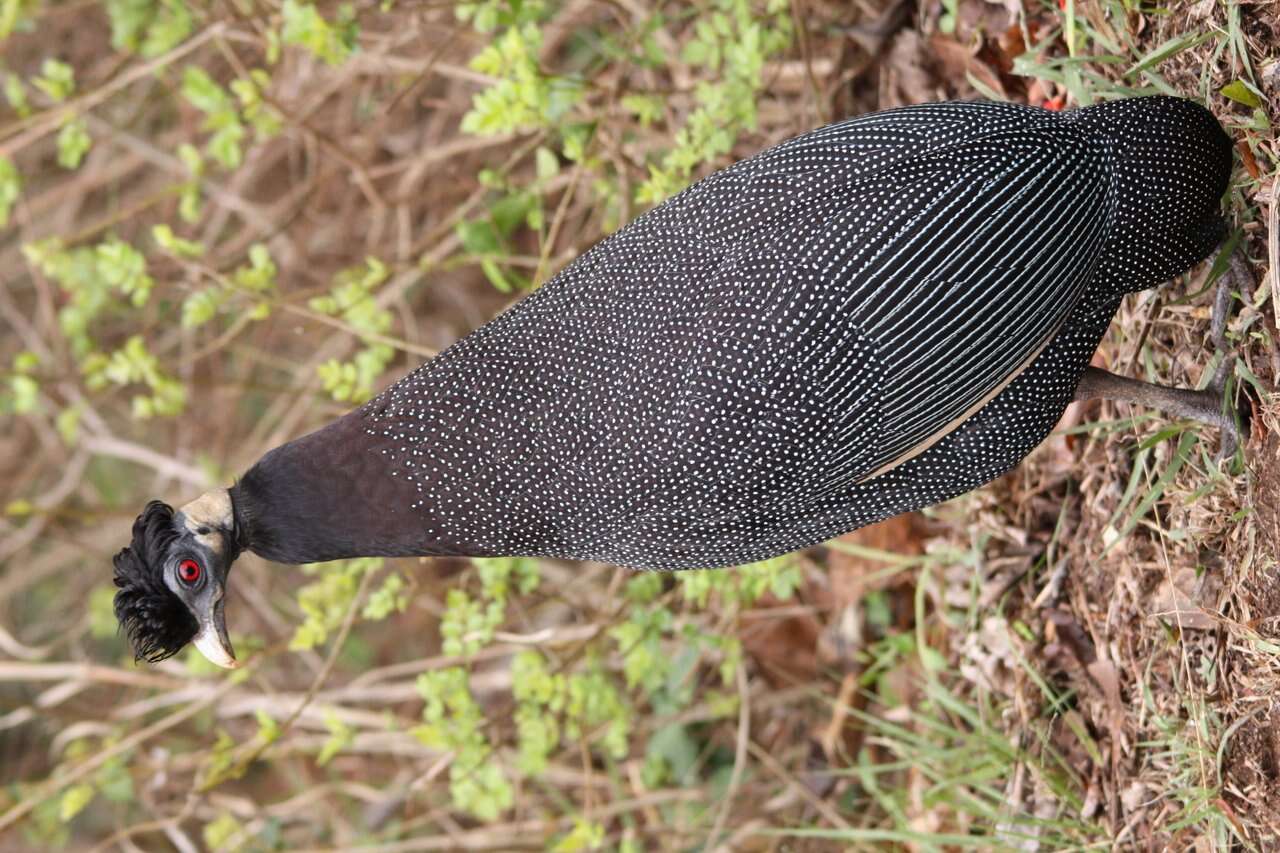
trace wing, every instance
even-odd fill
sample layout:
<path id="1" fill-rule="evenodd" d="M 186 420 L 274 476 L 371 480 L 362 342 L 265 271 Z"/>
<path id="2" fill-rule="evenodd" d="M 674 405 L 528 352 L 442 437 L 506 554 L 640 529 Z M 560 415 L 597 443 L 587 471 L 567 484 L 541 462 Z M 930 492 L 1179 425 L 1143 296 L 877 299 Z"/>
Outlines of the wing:
<path id="1" fill-rule="evenodd" d="M 775 210 L 766 229 L 738 219 L 739 242 L 705 278 L 689 356 L 672 416 L 684 424 L 676 431 L 695 457 L 715 462 L 707 473 L 731 491 L 757 470 L 753 485 L 774 494 L 779 504 L 814 499 L 883 473 L 931 447 L 997 395 L 1048 344 L 1086 291 L 1107 231 L 1110 173 L 1107 144 L 1052 118 L 1009 129 L 995 129 L 891 160 L 842 184 L 829 180 L 834 168 L 813 168 L 815 146 L 807 136 L 758 157 L 727 219 L 738 211 Z M 842 132 L 820 131 L 822 161 L 835 157 L 847 141 L 849 160 L 887 132 L 877 123 L 852 123 Z M 907 110 L 889 114 L 899 124 Z"/>
<path id="2" fill-rule="evenodd" d="M 984 132 L 887 165 L 830 197 L 794 207 L 792 228 L 771 233 L 772 244 L 809 271 L 797 276 L 796 287 L 809 289 L 814 298 L 792 322 L 795 328 L 829 327 L 836 342 L 854 328 L 878 356 L 878 410 L 875 425 L 864 425 L 855 442 L 837 432 L 842 416 L 837 389 L 859 377 L 823 378 L 812 390 L 827 400 L 832 429 L 815 458 L 820 468 L 817 493 L 873 477 L 926 450 L 999 393 L 1048 344 L 1082 297 L 1100 256 L 1110 214 L 1108 144 L 1052 117 L 1020 127 Z M 882 137 L 882 127 L 854 126 L 848 132 L 855 143 L 869 133 Z M 792 158 L 780 149 L 781 173 L 786 174 Z M 823 145 L 837 145 L 841 134 L 829 133 Z M 772 179 L 767 162 L 755 175 Z M 825 285 L 815 289 L 803 280 L 815 278 Z M 891 114 L 898 123 L 906 110 Z"/>
<path id="3" fill-rule="evenodd" d="M 1109 218 L 1110 171 L 1106 144 L 1068 128 L 1029 128 L 955 146 L 910 165 L 940 177 L 894 203 L 896 223 L 869 241 L 876 249 L 853 273 L 843 309 L 876 345 L 884 362 L 874 465 L 864 476 L 873 477 L 925 450 L 996 396 L 1049 343 L 1083 296 L 1102 251 Z"/>

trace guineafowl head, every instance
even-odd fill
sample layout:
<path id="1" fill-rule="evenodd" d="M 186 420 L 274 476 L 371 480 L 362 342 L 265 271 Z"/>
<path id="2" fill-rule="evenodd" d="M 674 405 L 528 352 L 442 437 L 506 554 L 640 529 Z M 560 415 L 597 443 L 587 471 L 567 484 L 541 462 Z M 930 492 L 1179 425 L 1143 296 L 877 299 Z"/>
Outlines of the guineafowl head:
<path id="1" fill-rule="evenodd" d="M 1226 224 L 1221 212 L 1221 200 L 1227 189 L 1233 161 L 1232 143 L 1213 114 L 1200 104 L 1181 98 L 1155 96 L 1112 101 L 1062 114 L 1066 120 L 1077 122 L 1110 142 L 1115 167 L 1112 188 L 1115 216 L 1101 262 L 1104 274 L 1125 279 L 1125 290 L 1148 288 L 1178 275 L 1209 255 L 1225 236 Z"/>
<path id="2" fill-rule="evenodd" d="M 114 556 L 115 615 L 128 636 L 137 659 L 155 663 L 173 655 L 191 641 L 212 662 L 229 668 L 237 665 L 225 628 L 224 595 L 228 570 L 239 552 L 230 495 L 223 490 L 209 493 L 177 510 L 159 500 L 151 501 L 133 523 L 131 544 Z"/>

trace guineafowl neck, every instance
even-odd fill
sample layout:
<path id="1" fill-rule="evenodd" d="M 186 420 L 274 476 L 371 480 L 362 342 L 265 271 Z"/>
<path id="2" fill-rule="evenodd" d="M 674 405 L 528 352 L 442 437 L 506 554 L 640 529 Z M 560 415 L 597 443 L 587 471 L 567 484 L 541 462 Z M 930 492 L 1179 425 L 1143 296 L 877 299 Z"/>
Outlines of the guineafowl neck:
<path id="1" fill-rule="evenodd" d="M 367 556 L 478 555 L 487 552 L 473 543 L 453 541 L 437 532 L 444 526 L 436 523 L 430 508 L 415 504 L 416 488 L 388 465 L 377 438 L 370 435 L 358 413 L 352 413 L 317 431 L 269 451 L 231 490 L 239 539 L 245 548 L 270 560 L 288 563 L 308 563 Z"/>

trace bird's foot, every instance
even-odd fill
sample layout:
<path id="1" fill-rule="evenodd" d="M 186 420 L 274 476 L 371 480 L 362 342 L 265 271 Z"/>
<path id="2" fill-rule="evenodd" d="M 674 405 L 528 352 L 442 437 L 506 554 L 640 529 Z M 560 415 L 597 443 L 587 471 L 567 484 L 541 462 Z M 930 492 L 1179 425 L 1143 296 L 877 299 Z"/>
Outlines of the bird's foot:
<path id="1" fill-rule="evenodd" d="M 1229 381 L 1234 375 L 1237 356 L 1226 335 L 1232 309 L 1233 294 L 1238 291 L 1246 305 L 1253 301 L 1254 276 L 1244 253 L 1238 246 L 1232 249 L 1225 268 L 1217 283 L 1211 315 L 1211 339 L 1215 347 L 1215 355 L 1221 354 L 1222 358 L 1204 392 L 1214 397 L 1214 406 L 1226 423 L 1222 426 L 1222 444 L 1214 461 L 1232 458 L 1239 447 L 1247 440 L 1253 405 L 1246 394 L 1239 397 L 1243 402 L 1236 405 L 1228 397 L 1230 392 Z"/>
<path id="2" fill-rule="evenodd" d="M 1203 390 L 1188 393 L 1195 396 L 1189 400 L 1189 405 L 1177 414 L 1196 421 L 1218 427 L 1220 431 L 1220 446 L 1214 457 L 1215 464 L 1231 460 L 1242 445 L 1248 440 L 1251 406 L 1247 399 L 1238 407 L 1232 407 L 1228 395 L 1227 380 L 1232 374 L 1235 356 L 1230 354 L 1222 360 L 1211 384 Z"/>
<path id="3" fill-rule="evenodd" d="M 1211 339 L 1217 351 L 1225 352 L 1229 349 L 1226 333 L 1231 311 L 1233 291 L 1239 290 L 1245 302 L 1252 302 L 1254 279 L 1247 260 L 1242 251 L 1237 248 L 1231 251 L 1226 267 L 1217 282 L 1211 316 Z M 1215 258 L 1213 265 L 1217 265 L 1219 259 Z"/>

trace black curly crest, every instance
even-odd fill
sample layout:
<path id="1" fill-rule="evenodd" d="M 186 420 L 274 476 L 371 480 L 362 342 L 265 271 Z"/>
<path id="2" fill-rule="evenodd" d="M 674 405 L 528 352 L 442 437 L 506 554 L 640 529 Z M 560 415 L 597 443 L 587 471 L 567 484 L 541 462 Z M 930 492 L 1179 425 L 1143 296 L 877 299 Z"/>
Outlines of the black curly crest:
<path id="1" fill-rule="evenodd" d="M 164 560 L 169 548 L 180 535 L 173 525 L 173 507 L 153 499 L 133 523 L 131 547 L 123 548 L 113 559 L 115 584 L 118 588 L 114 601 L 115 615 L 128 636 L 137 660 L 156 663 L 174 655 L 196 636 L 198 624 L 188 608 L 165 584 L 162 576 Z"/>

